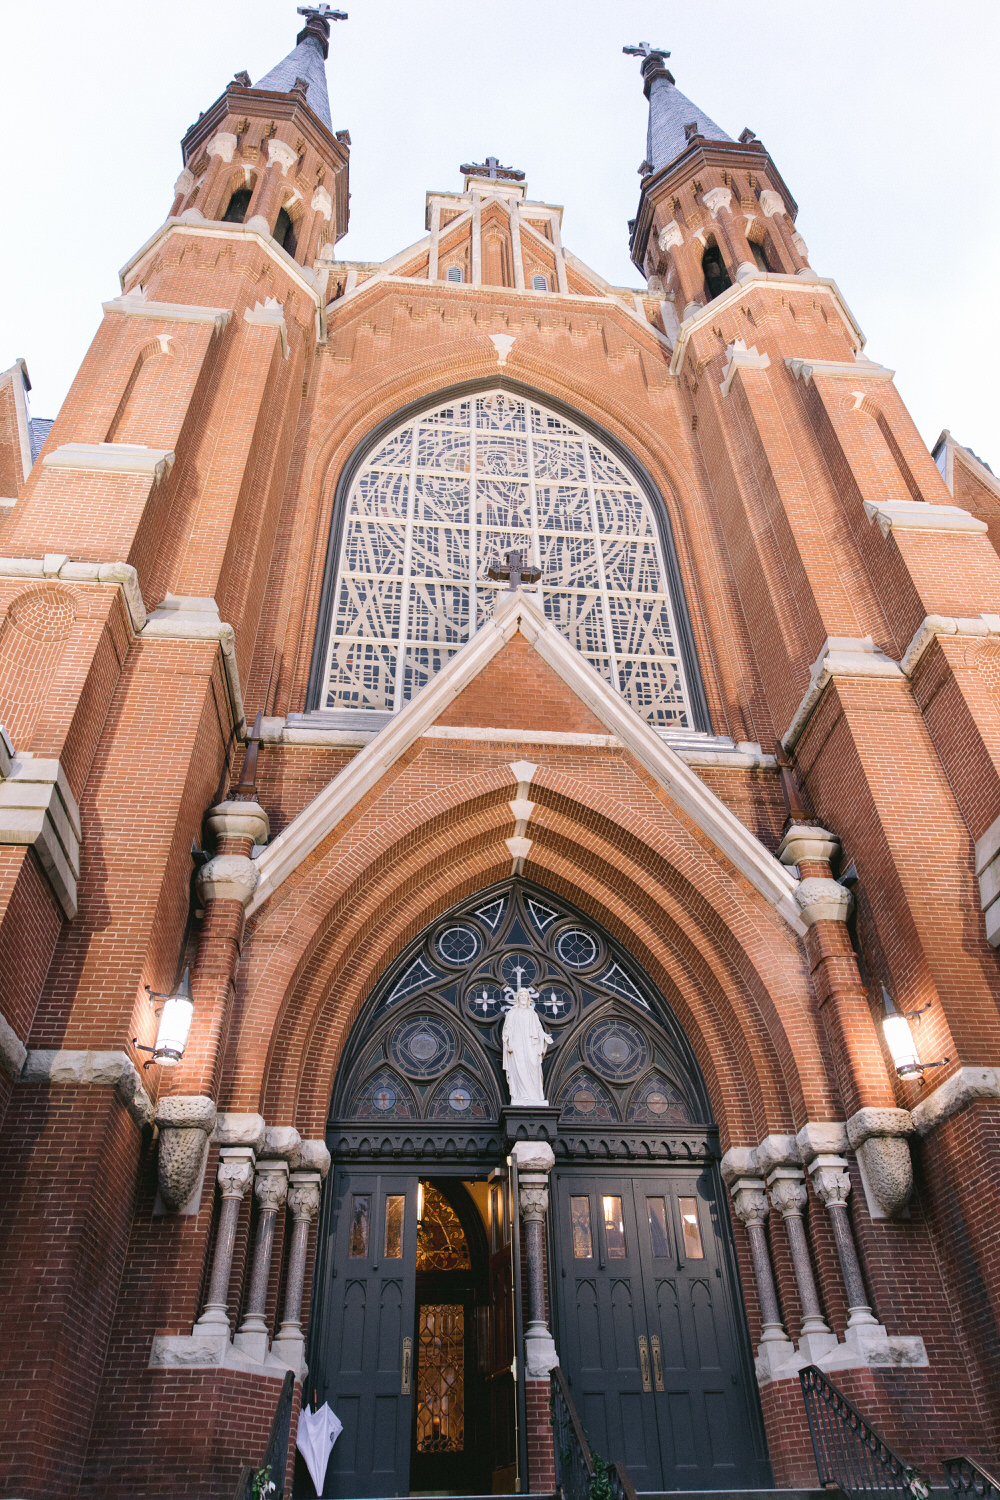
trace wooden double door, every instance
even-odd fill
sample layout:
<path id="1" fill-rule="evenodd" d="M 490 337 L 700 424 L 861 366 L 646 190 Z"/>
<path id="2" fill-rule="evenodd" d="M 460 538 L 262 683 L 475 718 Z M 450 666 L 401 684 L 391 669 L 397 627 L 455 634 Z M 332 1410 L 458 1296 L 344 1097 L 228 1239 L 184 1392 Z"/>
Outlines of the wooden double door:
<path id="1" fill-rule="evenodd" d="M 471 1184 L 479 1205 L 460 1181 L 422 1178 L 415 1172 L 382 1172 L 353 1167 L 336 1171 L 327 1229 L 317 1335 L 310 1352 L 310 1384 L 344 1424 L 329 1461 L 323 1495 L 331 1497 L 508 1493 L 516 1488 L 512 1247 L 509 1181 L 505 1170 L 489 1183 Z M 305 1480 L 301 1493 L 314 1493 Z"/>
<path id="2" fill-rule="evenodd" d="M 623 1461 L 637 1491 L 737 1489 L 767 1487 L 773 1483 L 764 1443 L 755 1381 L 716 1170 L 640 1168 L 625 1175 L 614 1170 L 571 1168 L 554 1172 L 553 1231 L 560 1360 L 590 1444 L 603 1458 Z"/>

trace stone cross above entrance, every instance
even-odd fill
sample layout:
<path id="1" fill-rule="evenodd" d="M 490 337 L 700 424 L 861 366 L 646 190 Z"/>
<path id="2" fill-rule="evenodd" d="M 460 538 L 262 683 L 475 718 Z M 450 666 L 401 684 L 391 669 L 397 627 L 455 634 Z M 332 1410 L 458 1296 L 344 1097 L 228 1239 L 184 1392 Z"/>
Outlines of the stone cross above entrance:
<path id="1" fill-rule="evenodd" d="M 511 550 L 506 555 L 505 563 L 495 563 L 488 568 L 488 576 L 494 581 L 508 581 L 508 591 L 515 591 L 522 583 L 535 583 L 540 579 L 542 570 L 524 562 L 524 554 L 519 550 Z"/>

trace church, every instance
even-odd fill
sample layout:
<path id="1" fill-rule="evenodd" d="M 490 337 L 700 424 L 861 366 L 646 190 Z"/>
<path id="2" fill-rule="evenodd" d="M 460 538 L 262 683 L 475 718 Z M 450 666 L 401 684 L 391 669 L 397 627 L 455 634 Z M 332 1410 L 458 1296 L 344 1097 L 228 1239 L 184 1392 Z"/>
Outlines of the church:
<path id="1" fill-rule="evenodd" d="M 1000 482 L 946 431 L 931 455 L 828 270 L 811 266 L 790 187 L 753 131 L 733 136 L 679 90 L 661 48 L 625 47 L 650 115 L 629 242 L 635 285 L 613 286 L 562 242 L 562 211 L 497 156 L 458 165 L 397 254 L 378 264 L 337 258 L 349 221 L 350 134 L 333 128 L 324 68 L 338 11 L 315 4 L 285 58 L 256 83 L 240 72 L 188 131 L 160 227 L 146 226 L 52 428 L 29 421 L 23 360 L 0 379 L 0 1494 L 7 1500 L 249 1497 L 276 1413 L 285 1412 L 273 1496 L 585 1495 L 609 1463 L 613 1495 L 852 1488 L 816 1433 L 857 1419 L 878 1433 L 886 1488 L 907 1496 L 911 1473 L 988 1495 L 1000 1450 Z M 326 1408 L 340 1433 L 311 1469 L 296 1451 L 296 1428 Z"/>

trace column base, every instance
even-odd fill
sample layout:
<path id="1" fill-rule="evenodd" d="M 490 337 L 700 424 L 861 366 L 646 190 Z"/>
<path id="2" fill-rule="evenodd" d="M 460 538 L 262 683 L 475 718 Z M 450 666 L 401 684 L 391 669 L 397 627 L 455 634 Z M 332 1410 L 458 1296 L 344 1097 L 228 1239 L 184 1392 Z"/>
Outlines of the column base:
<path id="1" fill-rule="evenodd" d="M 256 1362 L 263 1362 L 267 1356 L 269 1339 L 267 1328 L 262 1318 L 249 1317 L 235 1334 L 232 1341 L 234 1349 Z"/>
<path id="2" fill-rule="evenodd" d="M 524 1341 L 525 1357 L 525 1374 L 527 1379 L 547 1379 L 552 1369 L 560 1363 L 554 1341 L 549 1331 L 544 1326 L 535 1330 L 529 1326 L 525 1333 Z"/>
<path id="3" fill-rule="evenodd" d="M 155 1336 L 152 1342 L 149 1367 L 153 1369 L 229 1368 L 273 1379 L 282 1377 L 290 1368 L 301 1384 L 309 1373 L 304 1358 L 304 1340 L 276 1338 L 268 1351 L 266 1332 L 263 1337 L 263 1344 L 250 1344 L 249 1340 L 258 1338 L 256 1333 L 245 1335 L 241 1344 L 239 1332 L 231 1342 L 226 1331 L 221 1329 L 216 1333 L 202 1325 L 196 1325 L 191 1335 Z"/>
<path id="4" fill-rule="evenodd" d="M 831 1332 L 824 1334 L 814 1333 L 802 1335 L 797 1349 L 790 1341 L 773 1341 L 760 1344 L 755 1362 L 758 1382 L 761 1386 L 774 1380 L 795 1379 L 802 1368 L 811 1364 L 828 1373 L 851 1368 L 901 1368 L 928 1367 L 929 1361 L 923 1339 L 918 1336 L 890 1336 L 884 1326 L 875 1323 L 846 1328 L 843 1343 Z"/>

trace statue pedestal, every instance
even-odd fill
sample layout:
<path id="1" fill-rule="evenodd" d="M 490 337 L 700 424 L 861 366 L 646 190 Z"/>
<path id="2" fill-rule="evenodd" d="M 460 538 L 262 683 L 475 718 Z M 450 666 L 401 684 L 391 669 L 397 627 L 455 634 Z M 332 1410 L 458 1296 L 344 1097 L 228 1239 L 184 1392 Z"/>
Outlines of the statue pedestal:
<path id="1" fill-rule="evenodd" d="M 501 1109 L 501 1126 L 509 1146 L 519 1141 L 542 1141 L 553 1146 L 558 1134 L 559 1109 L 552 1107 L 517 1106 L 509 1105 Z"/>

